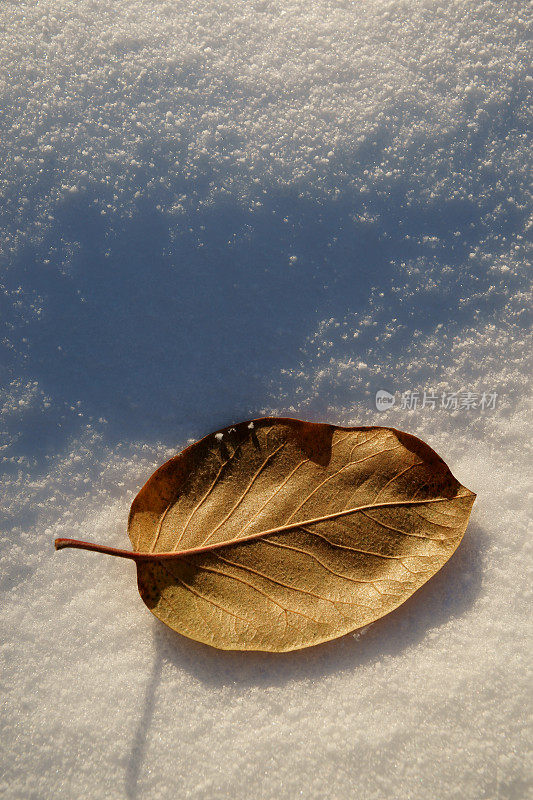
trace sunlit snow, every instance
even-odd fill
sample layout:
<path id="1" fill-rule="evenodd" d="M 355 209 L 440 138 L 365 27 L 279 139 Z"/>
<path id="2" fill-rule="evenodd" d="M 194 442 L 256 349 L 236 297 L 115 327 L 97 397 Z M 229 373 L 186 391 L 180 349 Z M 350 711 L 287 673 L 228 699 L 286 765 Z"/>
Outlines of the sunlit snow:
<path id="1" fill-rule="evenodd" d="M 528 236 L 532 223 L 528 126 L 531 5 L 521 0 L 313 0 L 5 0 L 0 9 L 0 215 L 2 223 L 0 452 L 3 470 L 1 541 L 2 699 L 0 797 L 28 800 L 203 799 L 520 800 L 529 796 L 531 649 L 529 614 L 531 547 L 527 532 L 530 402 Z M 138 595 L 133 564 L 93 553 L 53 550 L 53 538 L 67 535 L 125 548 L 128 505 L 156 466 L 192 441 L 231 424 L 269 413 L 347 424 L 390 424 L 422 437 L 444 457 L 461 483 L 479 494 L 465 539 L 447 566 L 400 609 L 360 633 L 314 649 L 280 656 L 222 653 L 177 636 L 151 616 Z M 395 395 L 394 406 L 378 412 L 374 398 L 380 389 Z M 492 406 L 481 407 L 482 393 L 497 395 Z M 460 403 L 471 392 L 476 405 Z"/>

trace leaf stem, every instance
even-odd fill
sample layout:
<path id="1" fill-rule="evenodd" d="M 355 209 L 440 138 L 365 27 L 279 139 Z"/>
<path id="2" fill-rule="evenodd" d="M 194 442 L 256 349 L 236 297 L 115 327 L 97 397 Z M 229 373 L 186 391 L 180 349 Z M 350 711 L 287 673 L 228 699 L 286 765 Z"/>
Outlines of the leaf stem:
<path id="1" fill-rule="evenodd" d="M 67 548 L 71 548 L 89 550 L 137 561 L 153 560 L 157 558 L 157 554 L 142 553 L 115 548 L 84 541 L 66 538 L 57 538 L 54 543 L 55 549 L 58 550 Z"/>

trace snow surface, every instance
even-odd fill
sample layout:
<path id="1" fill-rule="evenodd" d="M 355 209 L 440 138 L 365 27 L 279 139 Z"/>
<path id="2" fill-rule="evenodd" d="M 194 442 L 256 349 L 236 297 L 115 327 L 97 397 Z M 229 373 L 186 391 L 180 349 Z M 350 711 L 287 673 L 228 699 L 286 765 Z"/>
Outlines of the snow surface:
<path id="1" fill-rule="evenodd" d="M 4 0 L 0 12 L 2 291 L 0 442 L 3 472 L 1 543 L 2 700 L 0 797 L 42 799 L 277 798 L 521 800 L 531 796 L 530 540 L 527 534 L 529 371 L 527 231 L 531 225 L 528 52 L 532 4 L 521 0 L 356 0 Z M 423 437 L 446 459 L 456 476 L 479 495 L 464 542 L 446 567 L 402 607 L 361 633 L 309 650 L 281 656 L 221 653 L 174 635 L 148 613 L 137 593 L 133 565 L 83 551 L 53 552 L 53 538 L 66 535 L 125 547 L 129 502 L 156 466 L 191 440 L 230 423 L 267 413 L 349 424 L 391 424 Z M 495 410 L 413 409 L 374 410 L 375 390 L 499 393 Z"/>

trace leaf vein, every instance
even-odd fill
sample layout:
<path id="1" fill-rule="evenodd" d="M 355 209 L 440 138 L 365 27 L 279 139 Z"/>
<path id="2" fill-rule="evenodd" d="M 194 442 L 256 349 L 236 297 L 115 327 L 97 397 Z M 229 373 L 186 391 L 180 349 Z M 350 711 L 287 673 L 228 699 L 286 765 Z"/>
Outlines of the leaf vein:
<path id="1" fill-rule="evenodd" d="M 209 597 L 201 594 L 198 590 L 195 589 L 165 566 L 161 564 L 164 570 L 193 594 L 228 614 L 245 622 L 255 628 L 255 626 L 247 619 L 229 610 L 217 603 Z M 171 602 L 166 597 L 167 602 Z M 181 560 L 185 561 L 187 560 L 183 559 Z M 174 605 L 175 610 L 177 610 Z"/>
<path id="2" fill-rule="evenodd" d="M 284 442 L 276 448 L 273 452 L 268 455 L 259 468 L 254 474 L 248 485 L 237 501 L 226 515 L 215 527 L 202 543 L 204 546 L 227 521 L 242 502 L 252 487 L 257 478 L 270 461 L 279 451 L 285 447 L 286 442 Z"/>
<path id="3" fill-rule="evenodd" d="M 271 541 L 267 539 L 262 540 L 262 542 L 267 545 L 290 550 L 304 554 L 322 566 L 327 572 L 340 578 L 354 583 L 370 585 L 380 593 L 378 589 L 374 585 L 375 581 L 369 580 L 357 579 L 342 573 L 337 572 L 331 568 L 315 555 L 301 548 L 298 548 L 293 546 Z"/>
<path id="4" fill-rule="evenodd" d="M 257 517 L 271 501 L 281 490 L 285 486 L 289 480 L 300 467 L 307 463 L 309 463 L 310 459 L 305 459 L 298 464 L 289 474 L 280 485 L 276 491 L 265 501 L 263 505 L 253 516 L 245 526 L 242 530 L 241 533 L 248 529 L 252 523 Z"/>
<path id="5" fill-rule="evenodd" d="M 327 483 L 334 479 L 342 472 L 352 466 L 358 464 L 382 454 L 382 453 L 400 448 L 401 444 L 391 448 L 387 448 L 358 460 L 349 462 L 334 473 L 326 478 L 307 495 L 307 496 L 287 519 L 285 524 L 287 524 L 293 519 L 296 514 L 308 501 L 315 493 Z"/>
<path id="6" fill-rule="evenodd" d="M 215 477 L 207 491 L 193 509 L 189 516 L 173 549 L 175 551 L 177 550 L 190 523 L 194 516 L 213 490 L 226 466 L 234 457 L 237 451 L 236 449 L 227 460 L 225 460 L 221 465 Z"/>
<path id="7" fill-rule="evenodd" d="M 302 526 L 301 529 L 302 530 L 310 535 L 315 536 L 323 540 L 330 545 L 334 547 L 348 550 L 366 555 L 387 559 L 399 560 L 403 567 L 402 557 L 394 555 L 387 555 L 351 546 L 338 543 L 332 541 L 322 534 Z"/>
<path id="8" fill-rule="evenodd" d="M 160 535 L 162 528 L 163 522 L 173 503 L 169 503 L 165 509 L 160 517 L 155 531 L 155 535 L 149 552 L 153 553 Z"/>
<path id="9" fill-rule="evenodd" d="M 364 516 L 385 529 L 398 533 L 402 535 L 420 539 L 424 540 L 428 540 L 435 541 L 442 543 L 445 539 L 434 537 L 421 535 L 408 532 L 402 530 L 393 526 L 388 525 L 380 520 L 376 519 L 367 513 L 364 510 L 360 512 Z"/>
<path id="10" fill-rule="evenodd" d="M 231 580 L 234 580 L 250 587 L 269 600 L 274 604 L 280 608 L 291 613 L 297 614 L 310 620 L 320 625 L 320 621 L 302 612 L 291 609 L 278 602 L 270 595 L 262 590 L 254 584 L 246 580 L 214 568 L 199 564 L 195 564 L 185 559 L 182 559 L 187 563 L 203 571 L 209 572 L 223 576 Z M 225 562 L 233 566 L 239 566 L 229 562 Z M 219 559 L 224 561 L 226 559 Z"/>
<path id="11" fill-rule="evenodd" d="M 374 498 L 374 502 L 376 502 L 380 496 L 390 484 L 397 480 L 402 475 L 419 465 L 423 465 L 425 463 L 422 461 L 417 461 L 402 470 L 396 474 L 388 481 L 385 484 L 378 492 Z"/>
<path id="12" fill-rule="evenodd" d="M 370 607 L 357 603 L 337 599 L 333 600 L 308 590 L 282 582 L 266 574 L 247 566 L 236 563 L 216 554 L 214 554 L 216 558 L 231 566 L 250 572 L 271 582 L 293 591 L 299 592 L 333 604 L 337 602 L 342 604 L 358 606 L 370 609 Z"/>

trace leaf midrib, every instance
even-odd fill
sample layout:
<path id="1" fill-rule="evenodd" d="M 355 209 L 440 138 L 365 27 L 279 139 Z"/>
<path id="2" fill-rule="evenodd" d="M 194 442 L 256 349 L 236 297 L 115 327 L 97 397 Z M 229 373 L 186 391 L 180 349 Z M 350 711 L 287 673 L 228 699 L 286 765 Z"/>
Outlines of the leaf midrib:
<path id="1" fill-rule="evenodd" d="M 246 542 L 257 540 L 264 537 L 329 520 L 372 509 L 395 506 L 424 505 L 429 503 L 446 502 L 469 497 L 471 495 L 463 494 L 451 498 L 445 497 L 417 500 L 407 500 L 387 501 L 379 503 L 371 503 L 331 513 L 318 517 L 293 522 L 273 528 L 256 532 L 243 537 L 218 542 L 178 551 L 148 554 L 139 553 L 139 556 L 145 556 L 147 560 L 153 560 L 177 558 L 181 556 L 198 554 Z M 434 538 L 406 532 L 401 532 L 405 535 L 426 540 Z"/>
<path id="2" fill-rule="evenodd" d="M 158 553 L 148 552 L 129 551 L 100 545 L 80 540 L 61 538 L 55 539 L 55 549 L 61 549 L 68 547 L 90 550 L 134 560 L 138 562 L 155 562 L 167 560 L 178 559 L 182 556 L 199 554 L 247 542 L 261 539 L 265 537 L 355 513 L 377 508 L 397 506 L 424 505 L 431 503 L 448 502 L 458 499 L 475 498 L 474 492 L 467 494 L 459 494 L 454 497 L 445 497 L 417 500 L 403 500 L 372 503 L 335 512 L 314 518 L 292 522 L 275 528 L 259 531 L 243 537 L 210 544 L 184 550 Z M 397 529 L 397 533 L 407 536 L 421 539 L 441 542 L 446 540 L 427 536 L 422 536 Z M 380 520 L 372 520 L 380 525 Z"/>

